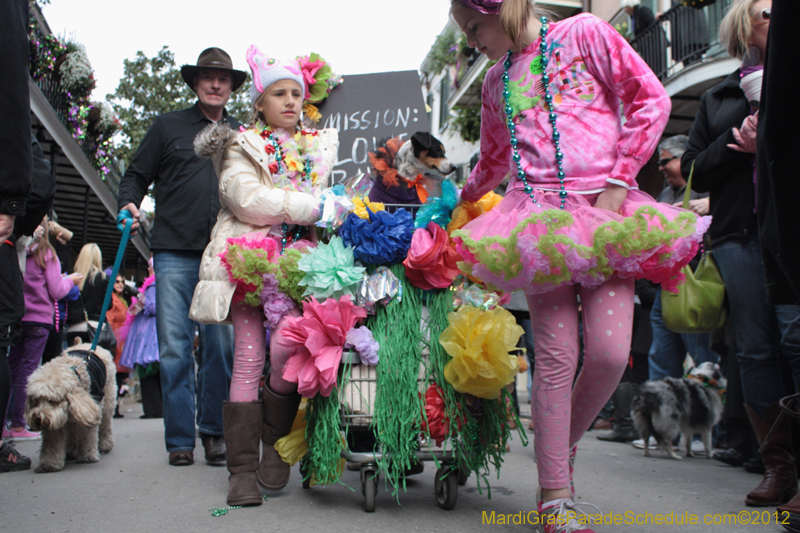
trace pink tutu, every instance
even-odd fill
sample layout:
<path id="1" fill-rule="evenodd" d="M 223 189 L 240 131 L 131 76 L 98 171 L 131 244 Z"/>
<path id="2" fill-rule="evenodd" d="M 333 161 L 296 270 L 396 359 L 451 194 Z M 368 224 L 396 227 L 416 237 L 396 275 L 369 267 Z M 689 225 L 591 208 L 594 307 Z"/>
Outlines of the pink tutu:
<path id="1" fill-rule="evenodd" d="M 468 273 L 482 280 L 492 289 L 508 292 L 523 290 L 529 294 L 541 294 L 563 285 L 578 284 L 588 287 L 597 287 L 615 274 L 623 278 L 646 278 L 673 292 L 684 277 L 680 271 L 696 254 L 703 236 L 711 222 L 711 216 L 700 217 L 689 211 L 656 201 L 645 192 L 631 189 L 618 214 L 592 207 L 598 195 L 568 194 L 564 210 L 559 210 L 560 199 L 557 192 L 536 191 L 537 205 L 520 190 L 511 191 L 495 208 L 470 222 L 451 235 L 464 261 L 458 265 Z"/>

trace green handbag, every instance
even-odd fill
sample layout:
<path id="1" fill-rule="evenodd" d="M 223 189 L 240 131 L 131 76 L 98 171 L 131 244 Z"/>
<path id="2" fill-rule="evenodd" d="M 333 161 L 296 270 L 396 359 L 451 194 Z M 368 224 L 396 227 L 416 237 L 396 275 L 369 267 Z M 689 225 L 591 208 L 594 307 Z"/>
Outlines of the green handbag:
<path id="1" fill-rule="evenodd" d="M 710 252 L 705 251 L 697 268 L 694 273 L 688 265 L 681 270 L 686 276 L 685 282 L 677 288 L 679 293 L 675 294 L 661 290 L 662 316 L 667 328 L 678 333 L 703 333 L 712 331 L 723 327 L 727 319 L 727 309 L 725 303 L 725 285 Z M 683 207 L 688 208 L 689 204 L 694 166 L 693 162 L 685 193 Z"/>

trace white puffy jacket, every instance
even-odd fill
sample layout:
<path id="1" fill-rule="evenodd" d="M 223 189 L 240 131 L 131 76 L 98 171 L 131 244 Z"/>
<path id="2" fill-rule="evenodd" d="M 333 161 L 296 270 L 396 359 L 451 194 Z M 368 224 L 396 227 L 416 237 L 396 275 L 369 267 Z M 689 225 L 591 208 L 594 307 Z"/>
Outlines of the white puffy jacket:
<path id="1" fill-rule="evenodd" d="M 272 226 L 285 222 L 289 224 L 310 225 L 318 220 L 313 212 L 320 200 L 310 194 L 274 188 L 265 150 L 266 141 L 253 131 L 236 133 L 224 124 L 214 124 L 202 131 L 195 140 L 195 150 L 200 156 L 212 158 L 219 181 L 219 195 L 221 208 L 210 241 L 203 254 L 199 274 L 199 282 L 195 289 L 189 315 L 191 319 L 207 324 L 228 323 L 231 302 L 235 287 L 218 256 L 226 247 L 227 239 L 253 232 L 268 234 Z M 317 185 L 320 191 L 327 186 L 337 157 L 338 133 L 335 129 L 319 130 L 320 143 L 327 172 Z"/>

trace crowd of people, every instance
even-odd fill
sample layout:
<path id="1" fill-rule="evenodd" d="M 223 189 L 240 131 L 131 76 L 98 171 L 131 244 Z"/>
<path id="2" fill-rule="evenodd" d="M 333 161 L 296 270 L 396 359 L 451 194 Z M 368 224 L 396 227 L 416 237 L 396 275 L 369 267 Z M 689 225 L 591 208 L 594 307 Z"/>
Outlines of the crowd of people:
<path id="1" fill-rule="evenodd" d="M 523 326 L 531 364 L 531 412 L 538 480 L 536 502 L 544 533 L 591 532 L 576 516 L 574 473 L 579 442 L 612 398 L 612 431 L 601 439 L 628 443 L 635 439 L 629 404 L 643 380 L 683 376 L 685 361 L 722 363 L 730 384 L 718 459 L 729 464 L 759 459 L 765 478 L 744 500 L 749 506 L 778 506 L 796 527 L 800 511 L 790 417 L 779 417 L 779 402 L 800 380 L 800 301 L 793 225 L 786 223 L 792 208 L 789 153 L 777 150 L 794 131 L 779 106 L 789 98 L 783 77 L 794 3 L 786 0 L 768 0 L 737 0 L 722 21 L 719 39 L 742 66 L 704 94 L 690 134 L 662 139 L 671 106 L 667 92 L 652 70 L 614 28 L 589 13 L 554 22 L 546 17 L 531 0 L 451 0 L 451 15 L 471 46 L 495 61 L 483 83 L 480 158 L 457 200 L 470 206 L 504 182 L 506 194 L 499 203 L 451 234 L 465 270 L 491 287 L 526 298 L 511 305 Z M 141 385 L 145 418 L 164 417 L 166 459 L 171 466 L 193 465 L 197 429 L 208 465 L 228 465 L 230 506 L 261 505 L 260 489 L 282 490 L 291 470 L 274 445 L 291 430 L 301 397 L 297 382 L 287 381 L 287 324 L 301 313 L 290 305 L 275 319 L 246 300 L 247 285 L 237 284 L 225 259 L 229 245 L 246 243 L 265 254 L 315 246 L 313 226 L 323 214 L 322 191 L 328 186 L 339 143 L 336 130 L 317 130 L 302 122 L 309 81 L 294 62 L 279 60 L 253 46 L 245 54 L 252 73 L 251 126 L 245 127 L 227 113 L 225 104 L 246 78 L 223 49 L 209 48 L 180 72 L 197 97 L 195 106 L 158 117 L 147 132 L 119 186 L 119 222 L 132 218 L 134 232 L 139 228 L 139 206 L 152 183 L 158 200 L 151 241 L 151 269 L 134 302 L 126 296 L 124 278 L 114 279 L 114 300 L 107 317 L 116 335 L 115 351 L 119 383 L 135 372 Z M 1 409 L 11 391 L 10 424 L 0 451 L 3 470 L 18 470 L 31 466 L 5 440 L 34 437 L 21 420 L 25 380 L 42 358 L 50 336 L 57 336 L 56 346 L 90 340 L 109 282 L 97 245 L 85 244 L 67 276 L 50 241 L 64 239 L 24 199 L 33 173 L 27 160 L 3 170 L 0 236 L 4 271 L 19 273 L 14 250 L 25 250 L 24 316 L 3 315 L 2 346 L 9 346 L 10 386 L 0 383 Z M 711 250 L 726 287 L 730 317 L 726 333 L 678 334 L 667 329 L 662 314 L 661 291 L 680 291 L 681 269 L 694 261 L 704 246 Z M 638 189 L 636 176 L 655 152 L 667 185 L 656 200 Z M 745 96 L 741 78 L 762 71 L 765 82 L 760 97 Z M 647 22 L 636 2 L 627 2 L 638 32 Z M 17 229 L 30 215 L 39 217 L 34 227 Z M 5 303 L 20 297 L 2 284 Z M 25 159 L 32 148 L 26 144 L 13 160 Z M 267 356 L 271 370 L 259 391 Z M 688 210 L 681 206 L 691 176 Z M 792 381 L 782 369 L 788 362 L 794 372 Z"/>

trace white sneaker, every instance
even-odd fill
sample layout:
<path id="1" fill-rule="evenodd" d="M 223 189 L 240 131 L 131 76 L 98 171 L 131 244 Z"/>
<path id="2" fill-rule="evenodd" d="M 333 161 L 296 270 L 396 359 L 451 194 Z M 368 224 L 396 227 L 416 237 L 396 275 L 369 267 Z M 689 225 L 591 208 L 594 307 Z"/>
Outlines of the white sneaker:
<path id="1" fill-rule="evenodd" d="M 644 449 L 644 439 L 640 438 L 632 441 L 631 445 L 638 449 Z M 657 442 L 655 438 L 651 436 L 649 439 L 649 448 L 657 448 Z"/>
<path id="2" fill-rule="evenodd" d="M 690 448 L 693 455 L 704 456 L 706 453 L 705 446 L 701 440 L 693 440 Z"/>
<path id="3" fill-rule="evenodd" d="M 632 446 L 638 449 L 644 449 L 644 439 L 640 438 L 631 442 Z M 658 445 L 656 440 L 652 435 L 649 439 L 649 449 L 657 449 Z M 672 445 L 674 450 L 678 450 L 680 446 L 676 445 Z M 700 444 L 702 448 L 702 443 L 700 443 Z"/>
<path id="4" fill-rule="evenodd" d="M 594 530 L 590 528 L 591 520 L 588 519 L 588 515 L 578 508 L 577 505 L 584 505 L 592 507 L 597 511 L 597 514 L 602 514 L 599 508 L 595 505 L 583 502 L 579 504 L 574 503 L 572 499 L 568 498 L 563 498 L 554 502 L 550 507 L 543 508 L 543 502 L 538 501 L 538 521 L 537 528 L 540 533 L 594 533 Z M 537 490 L 537 500 L 539 499 Z M 583 518 L 578 518 L 583 514 Z"/>

